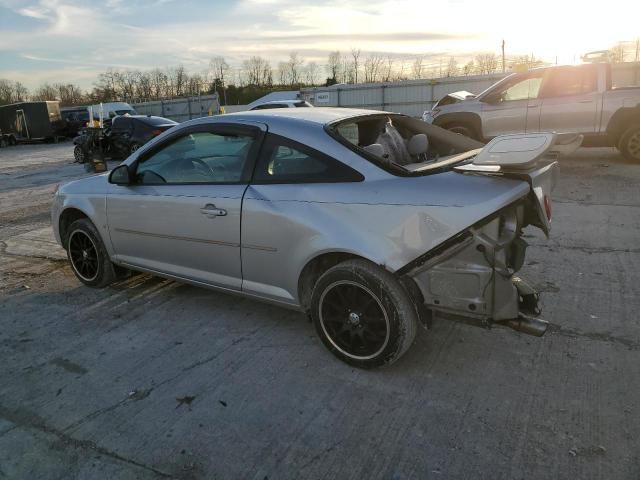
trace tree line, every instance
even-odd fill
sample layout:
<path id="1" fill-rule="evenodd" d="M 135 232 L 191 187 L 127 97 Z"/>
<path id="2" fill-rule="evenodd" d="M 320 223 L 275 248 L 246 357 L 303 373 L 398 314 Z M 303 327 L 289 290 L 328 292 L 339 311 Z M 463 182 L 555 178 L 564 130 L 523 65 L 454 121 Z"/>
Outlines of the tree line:
<path id="1" fill-rule="evenodd" d="M 254 55 L 233 68 L 221 55 L 210 59 L 206 68 L 200 72 L 189 73 L 183 65 L 147 70 L 125 70 L 109 68 L 99 75 L 91 90 L 83 90 L 77 85 L 65 83 L 45 83 L 30 92 L 21 82 L 0 79 L 0 105 L 29 100 L 59 100 L 62 106 L 82 105 L 113 101 L 135 102 L 205 94 L 218 93 L 222 105 L 249 103 L 270 91 L 279 90 L 295 90 L 307 86 L 385 82 L 431 78 L 490 74 L 503 71 L 541 66 L 543 62 L 532 55 L 503 58 L 489 52 L 477 54 L 461 63 L 454 57 L 434 59 L 426 55 L 408 58 L 404 56 L 366 52 L 354 48 L 347 52 L 335 51 L 329 52 L 326 65 L 319 65 L 312 61 L 307 62 L 295 51 L 290 53 L 288 60 L 278 62 L 275 66 L 266 58 Z M 617 46 L 611 49 L 611 61 L 624 61 L 624 52 Z"/>

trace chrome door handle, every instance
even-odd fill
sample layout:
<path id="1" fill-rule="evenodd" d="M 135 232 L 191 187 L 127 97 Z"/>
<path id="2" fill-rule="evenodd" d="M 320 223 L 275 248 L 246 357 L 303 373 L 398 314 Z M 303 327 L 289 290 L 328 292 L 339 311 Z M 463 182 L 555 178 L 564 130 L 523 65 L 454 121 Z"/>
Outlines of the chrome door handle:
<path id="1" fill-rule="evenodd" d="M 530 108 L 539 107 L 539 104 L 528 104 L 527 107 Z"/>
<path id="2" fill-rule="evenodd" d="M 202 208 L 200 210 L 201 213 L 210 217 L 220 216 L 224 216 L 228 215 L 226 210 L 217 208 L 214 204 L 207 204 Z"/>

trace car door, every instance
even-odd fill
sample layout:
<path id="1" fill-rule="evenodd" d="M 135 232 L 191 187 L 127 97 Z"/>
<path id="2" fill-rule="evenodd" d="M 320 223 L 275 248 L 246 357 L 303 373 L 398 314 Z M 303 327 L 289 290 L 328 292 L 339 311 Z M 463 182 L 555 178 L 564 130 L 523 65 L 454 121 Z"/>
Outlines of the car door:
<path id="1" fill-rule="evenodd" d="M 544 85 L 541 94 L 541 101 L 540 130 L 561 133 L 597 133 L 598 103 L 598 72 L 596 64 L 576 66 L 560 67 L 551 69 L 549 76 Z"/>
<path id="2" fill-rule="evenodd" d="M 286 303 L 295 303 L 301 252 L 306 252 L 309 246 L 325 235 L 322 225 L 330 229 L 333 220 L 332 211 L 336 208 L 349 208 L 341 206 L 337 207 L 329 202 L 313 200 L 332 198 L 337 183 L 362 181 L 364 177 L 357 171 L 337 160 L 309 147 L 279 135 L 268 134 L 258 160 L 252 182 L 244 196 L 242 223 L 242 248 L 243 292 Z"/>
<path id="3" fill-rule="evenodd" d="M 482 100 L 481 114 L 483 134 L 484 138 L 493 138 L 497 135 L 538 131 L 539 127 L 540 104 L 538 98 L 539 91 L 543 80 L 542 73 L 538 72 L 532 72 L 523 76 L 518 76 L 503 85 L 497 90 L 491 93 Z"/>
<path id="4" fill-rule="evenodd" d="M 110 142 L 112 151 L 116 156 L 125 157 L 129 155 L 129 142 L 131 134 L 131 131 L 133 127 L 131 118 L 126 116 L 122 116 L 120 117 L 115 117 L 112 122 L 110 137 Z"/>
<path id="5" fill-rule="evenodd" d="M 208 124 L 178 131 L 148 152 L 144 152 L 131 167 L 134 184 L 126 186 L 113 185 L 107 199 L 107 214 L 109 231 L 116 261 L 133 266 L 193 281 L 236 290 L 241 289 L 240 226 L 242 199 L 250 177 L 264 127 Z"/>

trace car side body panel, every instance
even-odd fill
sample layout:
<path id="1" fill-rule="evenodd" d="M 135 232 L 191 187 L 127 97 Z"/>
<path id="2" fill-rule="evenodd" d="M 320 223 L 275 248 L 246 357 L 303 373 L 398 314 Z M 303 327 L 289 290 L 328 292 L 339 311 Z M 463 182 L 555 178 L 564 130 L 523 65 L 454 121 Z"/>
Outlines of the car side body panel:
<path id="1" fill-rule="evenodd" d="M 350 253 L 367 259 L 393 272 L 492 213 L 527 195 L 529 191 L 528 185 L 520 181 L 482 176 L 470 176 L 449 172 L 425 177 L 409 178 L 392 178 L 378 181 L 343 184 L 271 185 L 251 185 L 247 190 L 243 203 L 242 236 L 243 290 L 298 304 L 298 279 L 305 265 L 315 257 L 328 252 Z"/>

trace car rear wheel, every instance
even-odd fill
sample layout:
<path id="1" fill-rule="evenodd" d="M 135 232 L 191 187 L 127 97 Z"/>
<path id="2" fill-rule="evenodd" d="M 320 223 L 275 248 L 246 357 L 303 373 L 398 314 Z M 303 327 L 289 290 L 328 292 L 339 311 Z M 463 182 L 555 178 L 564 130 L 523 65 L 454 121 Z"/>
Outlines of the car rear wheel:
<path id="1" fill-rule="evenodd" d="M 113 265 L 97 230 L 90 220 L 85 218 L 74 221 L 69 228 L 69 233 L 67 237 L 66 246 L 68 259 L 77 278 L 84 284 L 91 287 L 100 288 L 107 286 L 115 280 L 116 276 Z"/>
<path id="2" fill-rule="evenodd" d="M 631 161 L 640 162 L 640 124 L 634 124 L 626 130 L 620 138 L 618 147 L 624 157 Z"/>
<path id="3" fill-rule="evenodd" d="M 390 364 L 394 362 L 403 355 L 415 339 L 418 316 L 415 306 L 407 292 L 391 273 L 365 260 L 350 260 L 332 267 L 323 274 L 315 285 L 312 297 L 312 317 L 316 331 L 324 344 L 337 358 L 355 367 L 368 369 Z"/>

